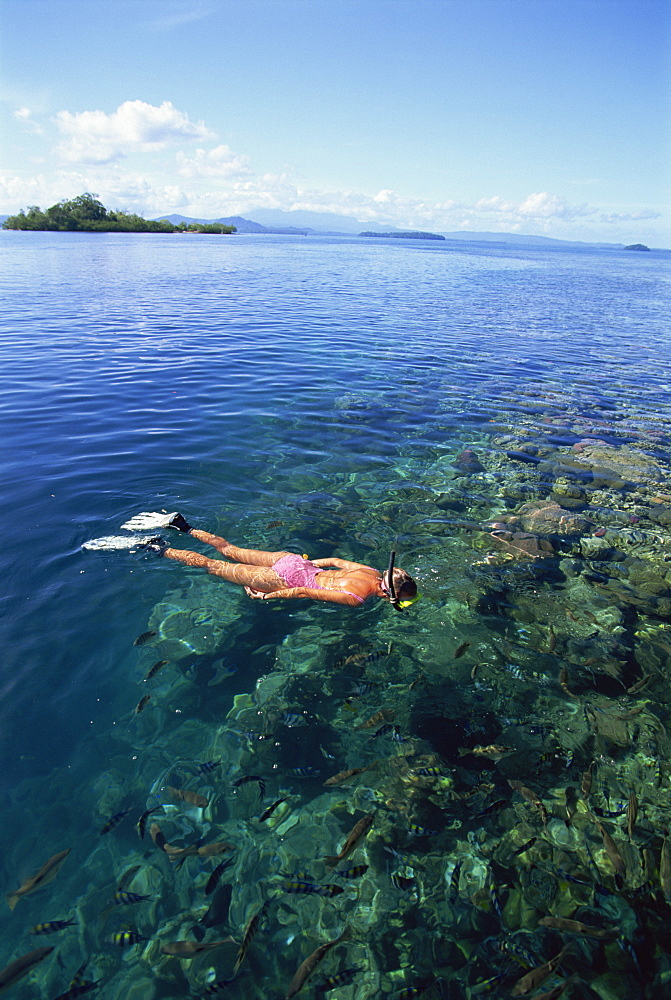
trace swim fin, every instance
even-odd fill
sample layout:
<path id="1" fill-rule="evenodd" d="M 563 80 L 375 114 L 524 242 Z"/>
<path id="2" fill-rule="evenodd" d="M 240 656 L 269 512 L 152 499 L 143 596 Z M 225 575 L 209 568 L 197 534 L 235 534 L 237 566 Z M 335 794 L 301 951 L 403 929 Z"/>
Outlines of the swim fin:
<path id="1" fill-rule="evenodd" d="M 120 527 L 124 530 L 136 531 L 139 530 L 154 530 L 158 528 L 168 528 L 172 519 L 177 516 L 177 512 L 168 513 L 162 512 L 142 512 L 135 515 Z"/>
<path id="2" fill-rule="evenodd" d="M 85 550 L 103 550 L 107 551 L 120 550 L 130 550 L 140 546 L 146 545 L 152 537 L 151 535 L 130 535 L 126 536 L 114 535 L 90 540 L 82 544 L 81 548 Z"/>

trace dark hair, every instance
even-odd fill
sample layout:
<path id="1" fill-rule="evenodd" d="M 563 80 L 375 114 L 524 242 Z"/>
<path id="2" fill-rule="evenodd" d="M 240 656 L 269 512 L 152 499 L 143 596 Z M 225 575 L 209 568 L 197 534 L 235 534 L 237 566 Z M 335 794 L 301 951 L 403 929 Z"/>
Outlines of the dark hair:
<path id="1" fill-rule="evenodd" d="M 407 572 L 399 568 L 394 568 L 393 573 L 393 580 L 395 593 L 398 600 L 410 600 L 417 596 L 417 586 L 415 581 Z"/>

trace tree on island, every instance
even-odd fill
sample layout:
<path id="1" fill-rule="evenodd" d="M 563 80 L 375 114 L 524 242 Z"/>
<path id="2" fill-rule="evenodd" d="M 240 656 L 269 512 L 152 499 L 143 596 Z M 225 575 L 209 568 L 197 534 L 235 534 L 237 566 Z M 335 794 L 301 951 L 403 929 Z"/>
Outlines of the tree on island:
<path id="1" fill-rule="evenodd" d="M 69 201 L 62 201 L 43 211 L 38 206 L 29 206 L 27 213 L 22 210 L 17 215 L 8 217 L 3 223 L 4 230 L 54 231 L 115 232 L 143 232 L 176 233 L 183 232 L 229 234 L 237 231 L 236 227 L 217 223 L 213 224 L 194 223 L 187 226 L 184 222 L 177 227 L 167 221 L 145 220 L 142 216 L 106 209 L 93 193 L 86 192 Z"/>

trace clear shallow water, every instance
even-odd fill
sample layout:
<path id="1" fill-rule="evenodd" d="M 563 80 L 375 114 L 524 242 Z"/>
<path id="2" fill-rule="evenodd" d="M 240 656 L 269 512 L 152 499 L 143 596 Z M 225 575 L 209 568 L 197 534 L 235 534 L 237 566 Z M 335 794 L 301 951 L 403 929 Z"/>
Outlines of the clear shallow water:
<path id="1" fill-rule="evenodd" d="M 119 808 L 155 805 L 175 761 L 222 758 L 231 774 L 262 771 L 270 800 L 289 791 L 300 825 L 290 858 L 252 824 L 256 803 L 232 797 L 224 775 L 209 783 L 220 799 L 205 832 L 239 840 L 230 930 L 238 936 L 281 865 L 328 853 L 364 811 L 381 809 L 361 905 L 288 895 L 265 932 L 288 984 L 308 945 L 287 940 L 286 926 L 322 924 L 314 947 L 350 918 L 370 939 L 345 951 L 339 967 L 365 963 L 370 971 L 347 995 L 389 994 L 451 968 L 442 993 L 450 997 L 500 971 L 500 958 L 484 952 L 464 971 L 457 941 L 500 936 L 491 902 L 470 900 L 482 881 L 510 879 L 511 865 L 492 868 L 492 839 L 519 826 L 543 834 L 505 782 L 517 775 L 549 801 L 599 757 L 601 811 L 661 770 L 646 803 L 648 833 L 668 803 L 668 756 L 664 681 L 671 584 L 664 576 L 669 455 L 669 255 L 286 237 L 176 237 L 3 233 L 0 238 L 5 292 L 0 339 L 4 537 L 2 565 L 5 636 L 0 724 L 8 840 L 7 889 L 65 845 L 92 871 L 53 882 L 58 915 L 37 894 L 4 919 L 8 961 L 18 950 L 18 927 L 72 911 L 98 916 L 92 886 L 131 864 L 140 843 L 129 821 L 101 842 L 96 831 Z M 84 540 L 111 533 L 138 510 L 175 510 L 241 544 L 355 558 L 384 568 L 390 547 L 419 582 L 425 599 L 406 617 L 381 607 L 258 606 L 236 590 L 164 561 L 123 553 L 81 552 Z M 389 701 L 416 758 L 406 766 L 441 766 L 450 781 L 397 773 L 394 766 L 343 796 L 335 816 L 320 781 L 291 773 L 298 766 L 329 773 L 410 751 L 384 736 L 372 744 L 354 728 Z M 141 995 L 185 995 L 185 974 L 160 978 L 156 956 L 120 958 L 99 926 L 59 946 L 69 970 L 93 949 L 110 997 L 139 976 Z M 528 511 L 514 528 L 549 540 L 552 555 L 525 559 L 511 539 L 484 526 L 550 501 L 581 521 L 573 533 Z M 384 842 L 428 860 L 429 873 L 405 894 L 392 886 Z M 190 879 L 173 895 L 157 877 L 158 908 L 141 926 L 147 936 L 195 905 Z M 635 735 L 611 737 L 589 715 L 635 712 L 644 696 L 652 705 Z M 459 745 L 509 743 L 529 764 L 521 775 L 518 755 L 497 763 L 458 756 Z M 474 881 L 445 903 L 446 855 L 475 870 Z M 566 463 L 586 441 L 608 447 L 609 473 L 600 475 L 604 454 L 577 469 Z M 171 661 L 151 685 L 152 702 L 133 716 L 148 667 L 163 656 Z M 46 962 L 36 978 L 45 997 L 67 988 Z M 235 984 L 242 997 L 267 989 L 257 957 L 252 976 Z M 357 679 L 377 684 L 352 713 L 343 706 Z M 236 732 L 276 732 L 274 756 Z M 614 910 L 607 918 L 634 921 L 639 939 L 652 937 L 645 918 Z M 392 910 L 399 925 L 394 945 L 383 946 L 385 918 Z M 441 832 L 419 843 L 406 833 L 409 821 Z M 419 946 L 424 922 L 451 946 Z M 506 935 L 527 933 L 530 919 L 507 915 Z M 543 931 L 539 962 L 561 941 L 556 931 Z M 282 712 L 309 713 L 306 726 L 283 726 Z M 475 788 L 478 807 L 465 815 L 457 797 Z M 629 858 L 628 887 L 644 883 L 639 862 Z M 657 678 L 637 697 L 625 692 L 650 672 Z M 487 812 L 503 789 L 513 813 Z M 556 682 L 565 665 L 579 702 Z M 573 749 L 558 737 L 569 724 L 578 729 Z M 132 641 L 150 628 L 159 637 L 141 648 Z M 632 959 L 612 945 L 633 984 Z M 309 840 L 316 822 L 326 825 L 325 842 Z M 520 888 L 503 892 L 514 910 Z M 207 968 L 188 974 L 202 987 Z"/>

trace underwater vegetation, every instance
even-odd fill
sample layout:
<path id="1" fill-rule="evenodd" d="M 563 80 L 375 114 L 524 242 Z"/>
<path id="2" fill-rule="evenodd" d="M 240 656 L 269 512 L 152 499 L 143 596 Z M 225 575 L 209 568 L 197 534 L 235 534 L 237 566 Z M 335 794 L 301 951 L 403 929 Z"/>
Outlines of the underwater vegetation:
<path id="1" fill-rule="evenodd" d="M 460 450 L 399 456 L 394 466 L 325 477 L 321 469 L 295 471 L 279 447 L 265 474 L 280 494 L 293 496 L 278 520 L 269 508 L 254 510 L 236 530 L 260 546 L 352 554 L 382 565 L 393 540 L 425 598 L 405 614 L 381 606 L 353 611 L 304 606 L 299 610 L 246 604 L 235 588 L 200 577 L 165 576 L 173 588 L 151 611 L 142 636 L 127 635 L 137 652 L 136 676 L 127 693 L 127 717 L 108 736 L 92 738 L 87 752 L 104 750 L 107 765 L 77 788 L 75 825 L 61 778 L 32 779 L 16 790 L 4 860 L 7 904 L 3 926 L 6 960 L 0 983 L 19 997 L 65 998 L 98 993 L 107 1000 L 221 996 L 252 999 L 326 995 L 352 1000 L 377 997 L 469 1000 L 480 996 L 620 1000 L 667 997 L 671 990 L 671 744 L 667 733 L 671 619 L 671 427 L 605 411 L 595 399 L 576 404 L 559 393 L 532 387 L 510 393 L 511 424 L 473 422 Z M 392 423 L 397 409 L 363 393 L 337 402 L 359 425 L 369 412 Z M 50 946 L 34 949 L 29 935 L 45 935 Z"/>

